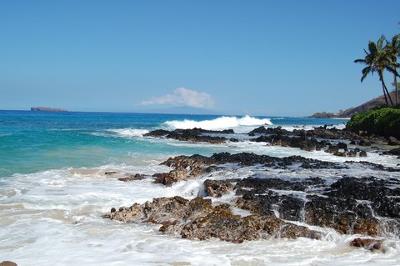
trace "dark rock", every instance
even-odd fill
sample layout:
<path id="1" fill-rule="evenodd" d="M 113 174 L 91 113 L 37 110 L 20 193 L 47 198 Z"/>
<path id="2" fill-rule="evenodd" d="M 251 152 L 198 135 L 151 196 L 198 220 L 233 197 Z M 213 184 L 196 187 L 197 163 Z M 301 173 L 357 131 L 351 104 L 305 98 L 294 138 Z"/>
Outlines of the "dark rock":
<path id="1" fill-rule="evenodd" d="M 392 136 L 391 136 L 389 137 L 388 138 L 388 145 L 397 146 L 395 145 L 400 145 L 400 141 L 396 138 Z"/>
<path id="2" fill-rule="evenodd" d="M 146 178 L 146 176 L 142 174 L 135 174 L 133 175 L 129 175 L 124 177 L 118 178 L 119 181 L 128 182 L 132 181 L 141 180 Z"/>
<path id="3" fill-rule="evenodd" d="M 273 134 L 282 135 L 284 134 L 289 135 L 290 133 L 290 131 L 285 130 L 280 127 L 272 128 L 271 127 L 267 128 L 263 126 L 261 126 L 253 130 L 248 133 L 249 136 L 262 135 L 268 135 Z"/>
<path id="4" fill-rule="evenodd" d="M 397 148 L 393 149 L 389 151 L 385 152 L 385 154 L 392 155 L 400 156 L 400 148 Z"/>
<path id="5" fill-rule="evenodd" d="M 167 136 L 170 132 L 171 131 L 160 129 L 156 129 L 158 130 L 151 131 L 148 133 L 144 134 L 144 136 L 157 137 L 163 137 Z"/>
<path id="6" fill-rule="evenodd" d="M 0 266 L 18 266 L 15 262 L 9 261 L 2 261 L 1 263 L 0 261 Z"/>
<path id="7" fill-rule="evenodd" d="M 359 248 L 363 248 L 367 249 L 371 251 L 378 250 L 383 250 L 383 244 L 382 246 L 383 241 L 381 240 L 365 238 L 356 238 L 350 242 L 350 246 Z"/>
<path id="8" fill-rule="evenodd" d="M 206 130 L 198 128 L 194 128 L 192 129 L 178 129 L 171 131 L 161 129 L 155 130 L 145 134 L 144 136 L 157 137 L 163 137 L 177 140 L 181 141 L 200 142 L 206 142 L 216 144 L 222 143 L 228 140 L 224 137 L 219 136 L 215 136 L 215 134 L 234 134 L 234 130 L 230 129 L 219 131 Z M 231 140 L 235 140 L 233 137 Z"/>
<path id="9" fill-rule="evenodd" d="M 207 193 L 207 195 L 211 196 L 212 197 L 220 197 L 225 194 L 233 190 L 234 186 L 232 182 L 225 180 L 212 180 L 208 179 L 204 181 L 204 186 Z"/>
<path id="10" fill-rule="evenodd" d="M 108 175 L 113 175 L 117 173 L 116 171 L 107 171 L 103 174 Z"/>
<path id="11" fill-rule="evenodd" d="M 360 151 L 359 153 L 359 157 L 367 157 L 367 153 L 364 151 Z"/>
<path id="12" fill-rule="evenodd" d="M 378 220 L 374 218 L 370 208 L 365 204 L 359 204 L 356 200 L 347 198 L 329 198 L 318 196 L 307 196 L 307 201 L 305 205 L 305 222 L 323 227 L 328 227 L 333 228 L 339 232 L 345 234 L 363 234 L 375 236 L 381 233 L 380 224 Z"/>
<path id="13" fill-rule="evenodd" d="M 320 238 L 320 233 L 309 229 L 305 227 L 285 222 L 278 218 L 271 216 L 252 215 L 245 217 L 233 214 L 227 204 L 212 206 L 211 200 L 200 198 L 189 200 L 179 197 L 171 198 L 156 198 L 151 202 L 147 202 L 143 204 L 135 204 L 128 208 L 120 208 L 120 211 L 103 215 L 106 218 L 123 222 L 148 222 L 162 225 L 159 230 L 164 233 L 179 235 L 183 238 L 203 240 L 213 238 L 218 238 L 222 240 L 236 243 L 240 243 L 246 240 L 254 240 L 272 237 L 295 238 L 299 237 Z"/>

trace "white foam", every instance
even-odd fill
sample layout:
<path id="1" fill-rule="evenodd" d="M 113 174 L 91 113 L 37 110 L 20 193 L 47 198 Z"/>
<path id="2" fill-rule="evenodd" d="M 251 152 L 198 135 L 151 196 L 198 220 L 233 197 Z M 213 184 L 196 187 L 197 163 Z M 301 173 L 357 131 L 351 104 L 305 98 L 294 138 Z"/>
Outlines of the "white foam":
<path id="1" fill-rule="evenodd" d="M 121 129 L 110 129 L 107 131 L 115 133 L 120 136 L 125 137 L 143 137 L 143 135 L 149 132 L 149 130 L 143 129 L 128 128 L 125 128 Z"/>
<path id="2" fill-rule="evenodd" d="M 190 120 L 184 119 L 186 120 L 178 120 L 166 121 L 164 124 L 168 127 L 174 129 L 185 129 L 200 128 L 210 130 L 214 130 L 231 129 L 243 126 L 246 127 L 252 127 L 264 125 L 272 125 L 271 120 L 266 118 L 260 118 L 252 117 L 247 115 L 242 117 L 226 116 L 219 117 L 211 120 L 204 120 L 200 121 Z"/>
<path id="3" fill-rule="evenodd" d="M 182 239 L 178 236 L 161 235 L 158 231 L 158 226 L 139 224 L 120 224 L 100 217 L 112 207 L 129 206 L 134 202 L 143 202 L 154 197 L 167 197 L 178 195 L 189 198 L 195 197 L 201 189 L 204 179 L 244 178 L 254 173 L 255 169 L 251 167 L 240 168 L 234 171 L 216 172 L 204 177 L 177 183 L 169 187 L 155 184 L 150 180 L 143 180 L 130 183 L 119 182 L 114 177 L 104 175 L 104 171 L 113 170 L 127 172 L 154 172 L 167 169 L 160 169 L 159 161 L 136 165 L 107 165 L 96 168 L 60 169 L 10 177 L 0 188 L 0 258 L 14 261 L 21 265 L 69 265 L 73 264 L 88 265 L 267 265 L 400 265 L 400 244 L 399 240 L 389 239 L 385 241 L 386 252 L 382 253 L 350 248 L 347 243 L 355 236 L 331 234 L 321 240 L 314 240 L 302 238 L 294 240 L 274 239 L 233 244 L 218 240 L 194 241 Z M 293 175 L 296 179 L 300 174 L 308 176 L 308 172 L 324 177 L 335 176 L 334 170 L 317 173 L 307 169 L 297 172 L 285 171 L 285 175 Z M 281 174 L 277 169 L 267 174 Z M 248 215 L 244 211 L 240 215 Z"/>

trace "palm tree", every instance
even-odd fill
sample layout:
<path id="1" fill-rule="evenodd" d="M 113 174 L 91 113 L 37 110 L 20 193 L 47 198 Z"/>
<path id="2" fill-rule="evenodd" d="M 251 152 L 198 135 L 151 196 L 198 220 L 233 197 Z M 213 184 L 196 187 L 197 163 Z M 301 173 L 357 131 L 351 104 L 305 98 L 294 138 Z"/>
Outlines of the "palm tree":
<path id="1" fill-rule="evenodd" d="M 397 76 L 398 78 L 399 74 L 397 70 L 400 66 L 400 65 L 397 60 L 400 55 L 400 34 L 397 35 L 396 35 L 392 38 L 391 42 L 387 43 L 386 47 L 387 53 L 390 58 L 392 65 L 387 68 L 388 71 L 392 73 L 394 77 L 395 95 L 395 101 L 396 105 L 399 105 L 399 85 L 397 81 Z"/>
<path id="2" fill-rule="evenodd" d="M 372 41 L 369 42 L 368 47 L 368 51 L 364 49 L 366 56 L 362 59 L 357 59 L 353 62 L 357 63 L 361 63 L 367 65 L 362 70 L 361 82 L 370 74 L 377 73 L 382 86 L 383 93 L 385 98 L 386 105 L 393 104 L 391 97 L 387 89 L 384 79 L 384 71 L 393 65 L 391 58 L 388 55 L 387 51 L 384 47 L 386 40 L 384 36 L 381 36 L 376 43 Z"/>

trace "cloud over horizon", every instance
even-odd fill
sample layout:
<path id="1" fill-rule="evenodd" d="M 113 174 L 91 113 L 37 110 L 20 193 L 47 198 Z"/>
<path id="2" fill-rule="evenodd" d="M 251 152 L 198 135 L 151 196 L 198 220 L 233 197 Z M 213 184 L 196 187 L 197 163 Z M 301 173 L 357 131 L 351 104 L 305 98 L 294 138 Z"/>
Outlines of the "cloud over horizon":
<path id="1" fill-rule="evenodd" d="M 182 106 L 200 108 L 210 108 L 214 106 L 214 101 L 212 97 L 207 93 L 199 91 L 189 89 L 183 87 L 175 89 L 172 93 L 170 93 L 162 96 L 154 97 L 148 100 L 145 100 L 140 103 L 143 105 L 163 105 Z"/>

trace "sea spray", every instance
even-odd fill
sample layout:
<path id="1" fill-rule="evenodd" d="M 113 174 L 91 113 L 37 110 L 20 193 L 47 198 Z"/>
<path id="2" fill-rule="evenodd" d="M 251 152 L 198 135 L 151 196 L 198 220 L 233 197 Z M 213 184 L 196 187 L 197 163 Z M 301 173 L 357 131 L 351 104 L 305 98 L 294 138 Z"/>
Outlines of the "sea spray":
<path id="1" fill-rule="evenodd" d="M 272 125 L 271 120 L 266 118 L 260 118 L 252 117 L 247 115 L 243 117 L 232 117 L 224 116 L 220 117 L 210 120 L 204 120 L 198 121 L 185 119 L 183 120 L 178 120 L 166 121 L 164 124 L 168 127 L 174 129 L 185 129 L 200 128 L 210 130 L 218 130 L 234 128 L 243 127 L 252 127 L 266 125 Z"/>

